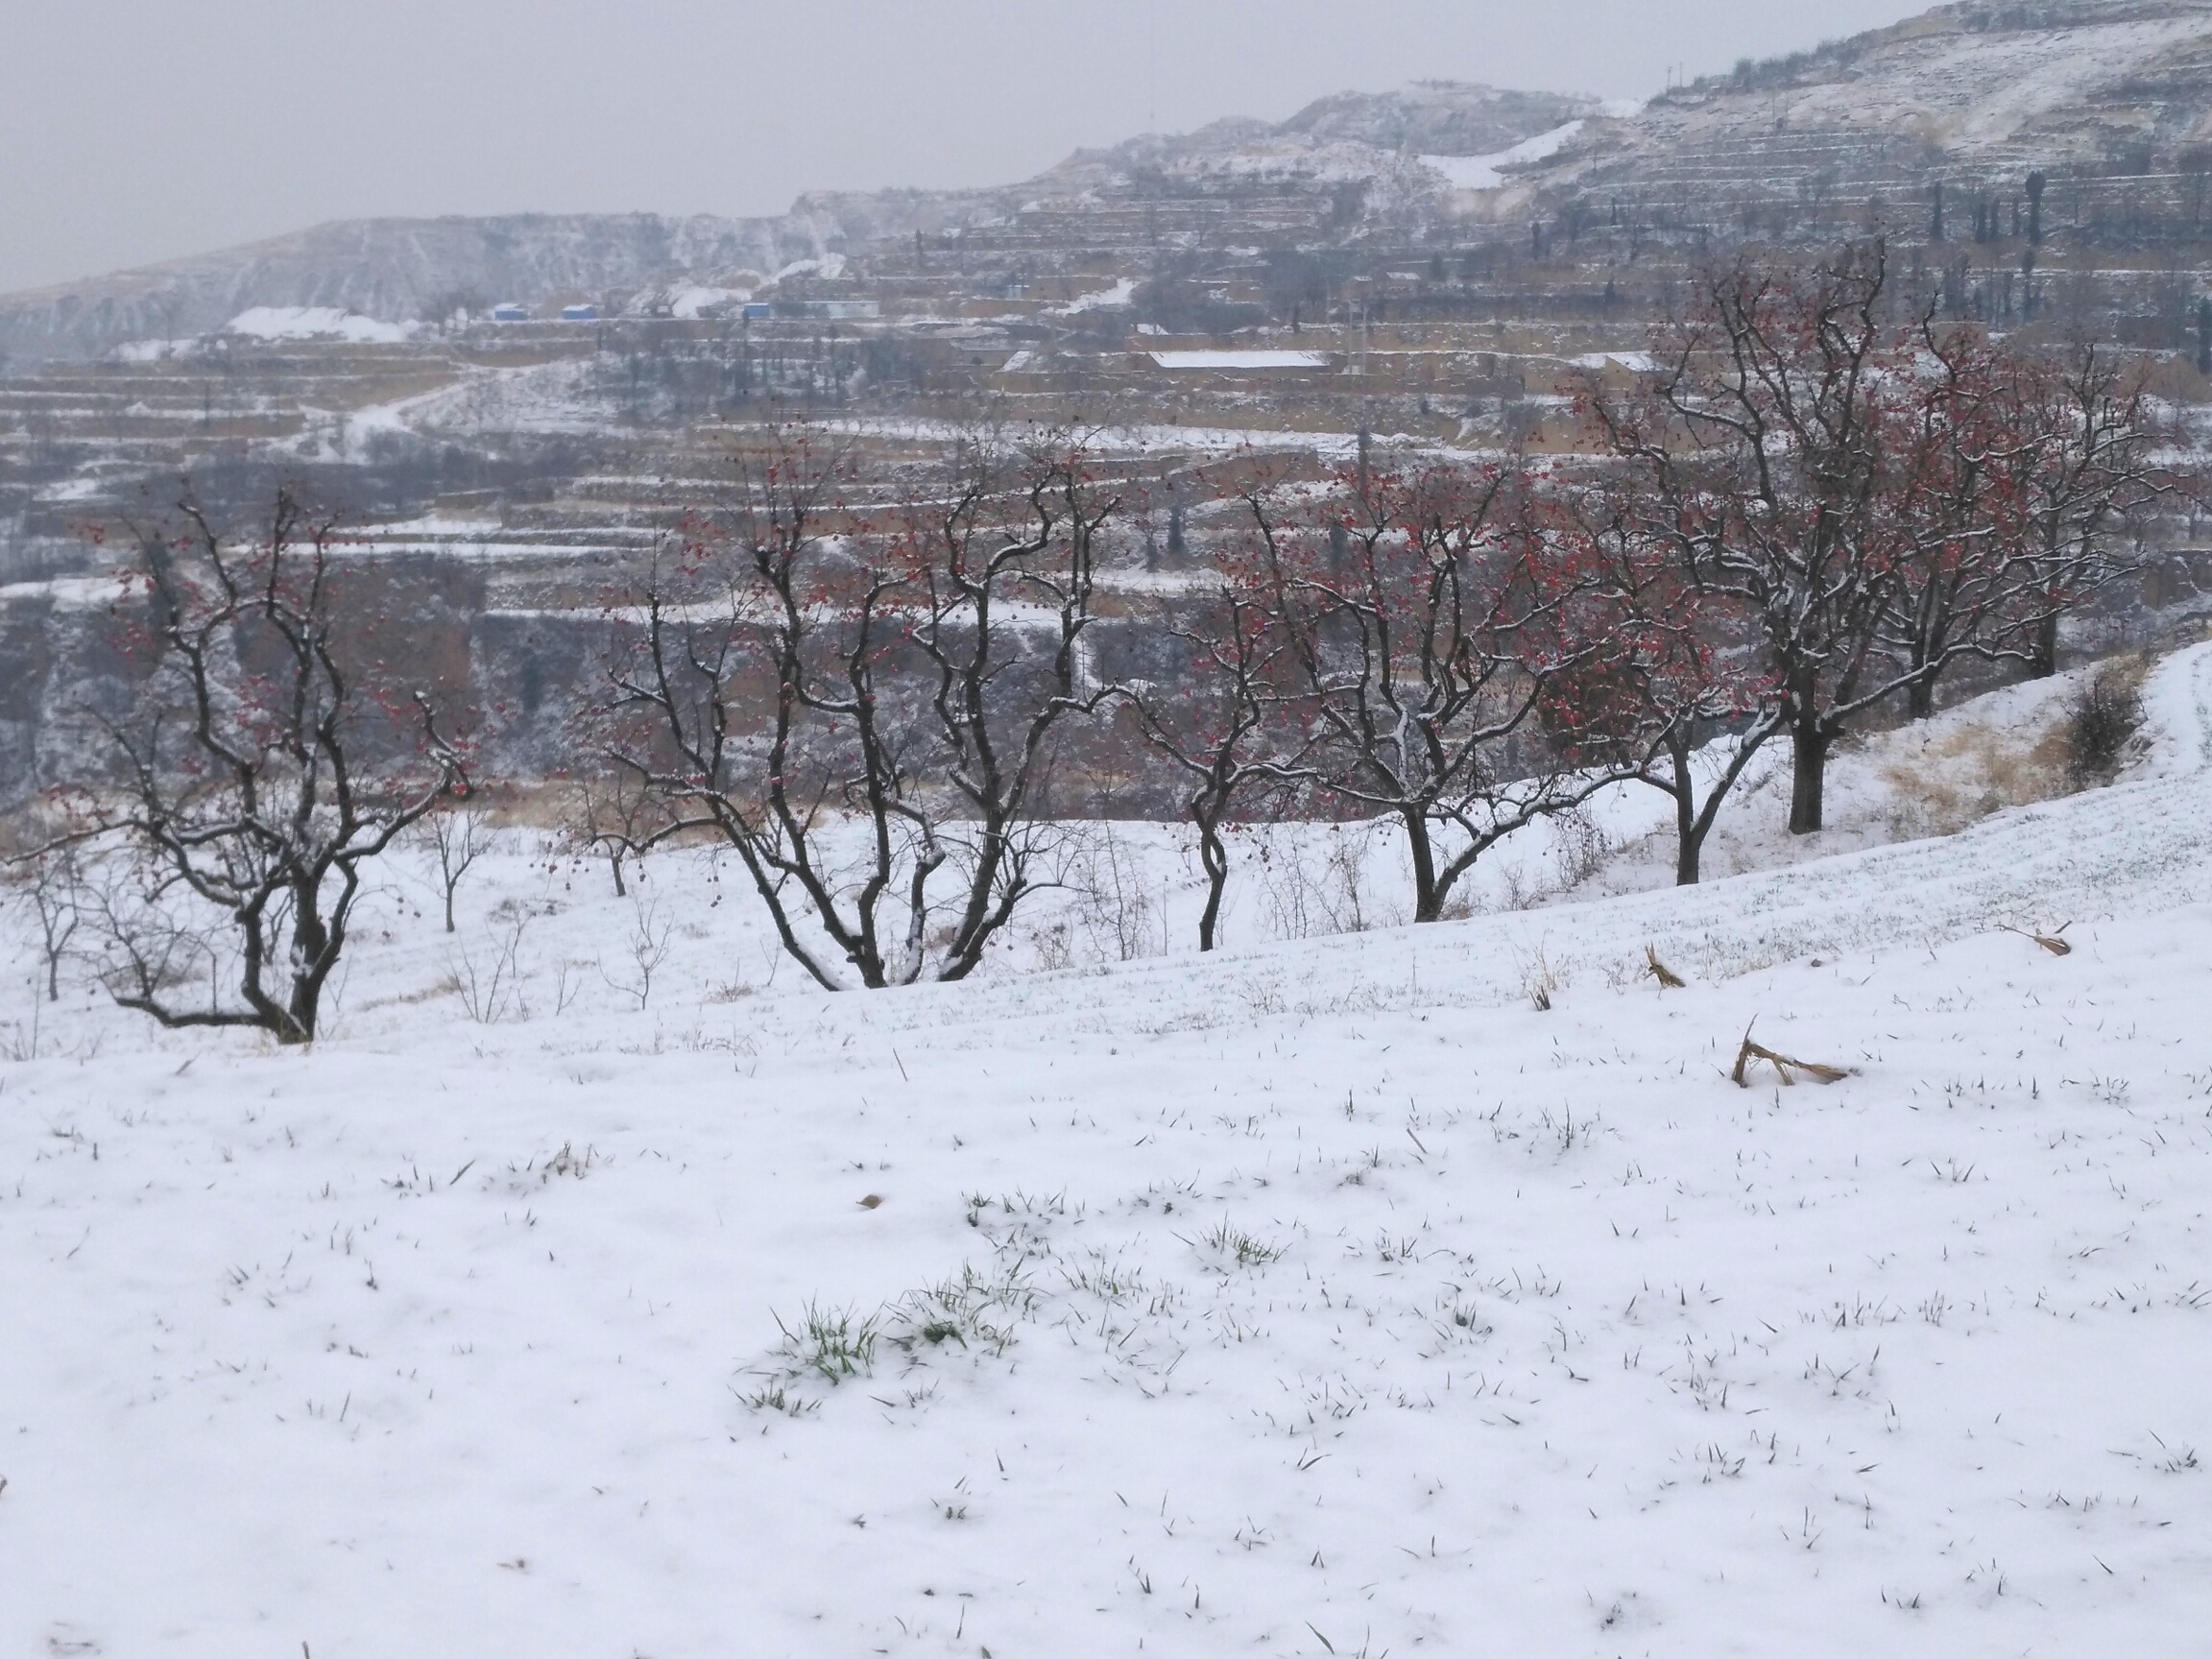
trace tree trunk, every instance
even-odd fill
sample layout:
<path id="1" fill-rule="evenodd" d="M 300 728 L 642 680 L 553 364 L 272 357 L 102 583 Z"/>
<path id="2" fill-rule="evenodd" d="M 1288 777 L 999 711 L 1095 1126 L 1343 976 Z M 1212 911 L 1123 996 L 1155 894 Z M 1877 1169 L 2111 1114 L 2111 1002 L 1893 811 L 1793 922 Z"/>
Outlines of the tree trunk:
<path id="1" fill-rule="evenodd" d="M 623 875 L 621 854 L 617 852 L 610 854 L 610 862 L 616 898 L 627 898 L 626 887 Z"/>
<path id="2" fill-rule="evenodd" d="M 445 931 L 449 934 L 456 932 L 454 914 L 454 885 L 449 883 L 445 889 L 445 906 L 444 915 Z"/>
<path id="3" fill-rule="evenodd" d="M 1676 885 L 1694 885 L 1699 882 L 1701 845 L 1706 827 L 1698 826 L 1695 809 L 1695 790 L 1690 772 L 1688 748 L 1686 744 L 1673 752 L 1675 787 L 1672 791 L 1676 808 L 1677 835 Z"/>
<path id="4" fill-rule="evenodd" d="M 316 1030 L 323 977 L 320 966 L 329 953 L 330 930 L 316 908 L 319 891 L 303 881 L 294 886 L 292 901 L 294 906 L 289 952 L 291 988 L 285 1011 L 286 1022 L 274 1032 L 280 1046 L 312 1044 Z"/>
<path id="5" fill-rule="evenodd" d="M 2039 620 L 2030 657 L 2029 677 L 2032 679 L 2048 678 L 2056 674 L 2057 667 L 2058 644 L 2058 617 L 2055 613 Z"/>
<path id="6" fill-rule="evenodd" d="M 318 1018 L 321 981 L 311 974 L 296 973 L 293 976 L 283 1022 L 275 1026 L 273 1033 L 280 1046 L 300 1046 L 313 1043 Z"/>
<path id="7" fill-rule="evenodd" d="M 1695 885 L 1700 881 L 1700 838 L 1686 836 L 1678 841 L 1676 868 L 1676 885 Z"/>
<path id="8" fill-rule="evenodd" d="M 1425 816 L 1416 810 L 1401 814 L 1407 830 L 1415 888 L 1414 923 L 1431 923 L 1440 920 L 1445 895 L 1438 889 L 1434 855 Z"/>
<path id="9" fill-rule="evenodd" d="M 1199 922 L 1199 948 L 1202 953 L 1215 949 L 1217 924 L 1222 903 L 1228 869 L 1226 853 L 1215 824 L 1199 819 L 1201 861 L 1208 880 L 1207 901 Z"/>
<path id="10" fill-rule="evenodd" d="M 1916 722 L 1931 718 L 1935 710 L 1935 682 L 1933 678 L 1922 678 L 1912 682 L 1908 689 L 1909 717 Z"/>
<path id="11" fill-rule="evenodd" d="M 1832 737 L 1809 722 L 1792 729 L 1792 791 L 1789 831 L 1793 834 L 1811 833 L 1822 829 L 1824 768 Z"/>

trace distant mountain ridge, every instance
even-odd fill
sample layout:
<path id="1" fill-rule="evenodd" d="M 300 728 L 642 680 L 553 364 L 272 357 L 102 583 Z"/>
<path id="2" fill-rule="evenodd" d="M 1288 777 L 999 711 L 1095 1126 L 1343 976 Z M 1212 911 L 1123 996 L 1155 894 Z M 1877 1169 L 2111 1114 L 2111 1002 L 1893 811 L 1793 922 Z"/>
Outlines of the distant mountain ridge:
<path id="1" fill-rule="evenodd" d="M 1247 163 L 1366 179 L 1404 165 L 1401 152 L 1472 156 L 1501 150 L 1598 107 L 1594 99 L 1428 81 L 1386 94 L 1342 93 L 1319 100 L 1279 125 L 1231 118 L 1190 134 L 1142 136 L 1106 151 L 1078 153 L 1036 180 L 995 189 L 806 193 L 783 215 L 750 218 L 637 214 L 551 214 L 339 221 L 274 239 L 74 282 L 0 297 L 0 349 L 15 360 L 95 356 L 124 342 L 202 335 L 252 307 L 335 307 L 396 323 L 432 316 L 456 296 L 537 304 L 559 296 L 677 284 L 766 280 L 794 264 L 1000 219 L 1040 195 L 1081 195 L 1148 169 L 1182 175 Z"/>
<path id="2" fill-rule="evenodd" d="M 1047 260 L 1078 250 L 1167 248 L 1209 220 L 1190 203 L 1272 193 L 1278 210 L 1247 218 L 1284 246 L 1295 239 L 1424 238 L 1442 224 L 1622 211 L 1622 203 L 1667 201 L 1673 224 L 1735 225 L 1742 234 L 1809 234 L 1829 223 L 1821 204 L 1849 201 L 1898 211 L 1944 180 L 2010 193 L 2032 168 L 2089 180 L 2212 174 L 2212 0 L 1960 0 L 1874 31 L 1669 89 L 1629 114 L 1588 98 L 1430 80 L 1387 93 L 1335 93 L 1277 123 L 1233 118 L 1180 135 L 1147 134 L 1106 149 L 1079 151 L 1036 179 L 993 189 L 808 193 L 782 215 L 744 219 L 587 214 L 349 221 L 134 271 L 0 298 L 0 350 L 16 362 L 99 355 L 127 341 L 202 335 L 252 307 L 334 306 L 391 322 L 436 317 L 455 300 L 543 301 L 686 285 L 754 286 L 794 267 L 1019 220 L 1036 228 L 1000 243 Z M 2101 200 L 2087 182 L 2069 197 L 2075 219 L 2169 209 Z M 1441 169 L 1422 157 L 1481 157 L 1498 164 Z M 1792 215 L 1800 197 L 1819 210 Z"/>
<path id="3" fill-rule="evenodd" d="M 469 293 L 484 303 L 629 286 L 662 277 L 742 268 L 773 270 L 824 251 L 819 226 L 801 214 L 776 219 L 672 218 L 644 213 L 346 220 L 269 240 L 78 282 L 0 297 L 0 348 L 16 359 L 93 356 L 126 341 L 190 337 L 213 331 L 243 311 L 265 306 L 333 307 L 390 322 L 436 316 L 446 297 Z"/>

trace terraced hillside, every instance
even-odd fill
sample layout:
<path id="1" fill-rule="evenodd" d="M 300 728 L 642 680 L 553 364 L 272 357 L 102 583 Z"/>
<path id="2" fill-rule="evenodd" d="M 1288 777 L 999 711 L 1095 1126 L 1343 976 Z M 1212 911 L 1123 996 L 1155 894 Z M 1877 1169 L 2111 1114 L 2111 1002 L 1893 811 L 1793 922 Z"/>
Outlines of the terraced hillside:
<path id="1" fill-rule="evenodd" d="M 673 221 L 639 215 L 355 223 L 0 303 L 0 624 L 36 637 L 63 584 L 106 567 L 91 540 L 182 474 L 240 496 L 289 471 L 348 503 L 364 541 L 452 571 L 439 590 L 481 595 L 484 684 L 537 685 L 515 638 L 589 620 L 667 527 L 715 503 L 733 441 L 766 421 L 819 419 L 902 458 L 922 458 L 974 422 L 1062 421 L 1105 431 L 1167 501 L 1193 458 L 1249 446 L 1345 458 L 1362 434 L 1459 454 L 1574 446 L 1570 398 L 1584 373 L 1622 378 L 1697 263 L 1747 243 L 1799 252 L 1878 232 L 1891 245 L 1897 305 L 2046 342 L 2085 335 L 2140 358 L 2188 421 L 2211 403 L 2212 0 L 2104 0 L 2103 4 L 1948 6 L 1876 32 L 1671 90 L 1639 108 L 1449 82 L 1324 99 L 1279 124 L 1238 120 L 1075 155 L 1039 178 L 1002 190 L 812 195 L 777 219 Z M 18 754 L 35 755 L 68 689 L 31 676 L 34 653 L 0 690 Z M 2193 599 L 2205 558 L 2198 517 L 2179 511 L 2161 525 L 2158 603 Z"/>

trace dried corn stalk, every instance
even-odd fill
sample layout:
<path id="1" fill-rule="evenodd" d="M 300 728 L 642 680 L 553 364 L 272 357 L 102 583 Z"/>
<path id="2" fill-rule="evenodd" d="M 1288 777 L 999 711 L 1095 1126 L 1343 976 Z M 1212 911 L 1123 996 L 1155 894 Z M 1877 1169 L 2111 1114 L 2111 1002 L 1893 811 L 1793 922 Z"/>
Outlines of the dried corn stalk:
<path id="1" fill-rule="evenodd" d="M 2070 920 L 2048 934 L 2008 926 L 2004 929 L 2029 938 L 2054 955 L 2060 956 L 2070 954 L 2073 947 L 2061 937 L 2071 924 Z"/>
<path id="2" fill-rule="evenodd" d="M 1748 1069 L 1753 1061 L 1765 1061 L 1773 1067 L 1783 1086 L 1793 1086 L 1797 1080 L 1792 1071 L 1824 1084 L 1839 1081 L 1851 1074 L 1847 1070 L 1819 1063 L 1803 1061 L 1780 1053 L 1754 1042 L 1747 1025 L 1731 1075 L 1731 1080 L 1741 1087 L 1749 1088 Z"/>

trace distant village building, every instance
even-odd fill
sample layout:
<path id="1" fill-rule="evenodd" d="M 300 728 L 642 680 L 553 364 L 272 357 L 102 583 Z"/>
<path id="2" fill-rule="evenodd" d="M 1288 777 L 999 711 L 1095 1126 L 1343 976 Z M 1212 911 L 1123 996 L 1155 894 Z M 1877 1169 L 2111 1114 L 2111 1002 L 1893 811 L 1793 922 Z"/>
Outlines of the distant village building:
<path id="1" fill-rule="evenodd" d="M 561 321 L 573 323 L 588 323 L 600 321 L 601 313 L 597 305 L 589 302 L 564 306 L 561 312 Z"/>
<path id="2" fill-rule="evenodd" d="M 799 300 L 777 301 L 774 314 L 785 318 L 839 321 L 873 320 L 880 317 L 880 303 L 873 300 Z"/>
<path id="3" fill-rule="evenodd" d="M 493 309 L 491 315 L 493 322 L 502 324 L 526 322 L 530 320 L 531 312 L 520 303 L 509 301 L 496 304 Z"/>

